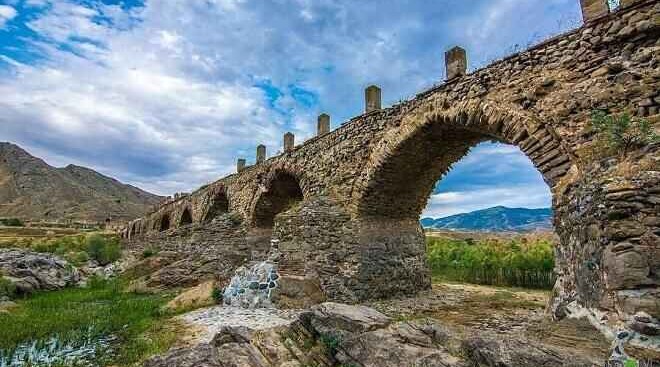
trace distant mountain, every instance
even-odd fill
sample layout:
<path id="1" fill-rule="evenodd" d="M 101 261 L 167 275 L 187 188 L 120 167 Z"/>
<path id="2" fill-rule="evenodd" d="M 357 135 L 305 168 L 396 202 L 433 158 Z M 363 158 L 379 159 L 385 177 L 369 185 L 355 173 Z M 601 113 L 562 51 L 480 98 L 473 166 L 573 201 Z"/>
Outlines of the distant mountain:
<path id="1" fill-rule="evenodd" d="M 521 208 L 509 208 L 500 206 L 490 208 L 436 219 L 430 218 L 423 218 L 420 222 L 424 228 L 477 231 L 528 231 L 540 229 L 545 230 L 552 229 L 552 210 L 549 208 L 533 209 Z"/>
<path id="2" fill-rule="evenodd" d="M 0 142 L 0 217 L 16 217 L 33 220 L 56 220 L 65 219 L 101 222 L 106 220 L 131 219 L 144 215 L 149 207 L 160 202 L 162 198 L 132 186 L 124 184 L 114 179 L 100 174 L 88 168 L 72 165 L 62 168 L 56 168 L 33 156 L 15 144 Z"/>

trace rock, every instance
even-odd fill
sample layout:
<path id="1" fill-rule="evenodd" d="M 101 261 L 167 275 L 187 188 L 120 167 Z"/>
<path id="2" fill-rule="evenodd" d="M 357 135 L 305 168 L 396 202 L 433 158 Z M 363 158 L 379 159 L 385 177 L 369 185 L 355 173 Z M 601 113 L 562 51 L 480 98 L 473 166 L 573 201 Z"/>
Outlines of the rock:
<path id="1" fill-rule="evenodd" d="M 172 366 L 181 367 L 222 367 L 227 366 L 219 360 L 218 350 L 213 346 L 208 344 L 201 344 L 191 348 L 189 347 L 180 348 L 172 350 L 164 356 L 158 356 L 147 360 L 144 364 L 145 367 L 168 367 Z"/>
<path id="2" fill-rule="evenodd" d="M 513 367 L 536 367 L 541 366 L 550 367 L 554 366 L 559 367 L 566 366 L 583 367 L 592 367 L 593 363 L 578 356 L 571 356 L 563 355 L 554 350 L 548 349 L 535 343 L 531 343 L 523 338 L 517 339 L 507 338 L 501 340 L 495 336 L 479 336 L 469 338 L 462 343 L 461 348 L 464 354 L 475 365 L 482 366 Z"/>
<path id="3" fill-rule="evenodd" d="M 69 286 L 77 285 L 81 279 L 80 275 L 77 269 L 66 261 L 52 254 L 38 253 L 21 249 L 0 249 L 0 273 L 5 274 L 5 278 L 12 282 L 15 286 L 18 294 L 29 294 L 39 290 L 54 290 L 63 288 Z"/>
<path id="4" fill-rule="evenodd" d="M 172 310 L 193 309 L 211 305 L 215 303 L 215 302 L 212 296 L 213 291 L 216 285 L 216 281 L 207 281 L 195 287 L 189 289 L 180 294 L 168 303 L 165 307 L 167 309 Z"/>
<path id="5" fill-rule="evenodd" d="M 284 275 L 277 281 L 278 287 L 274 289 L 271 296 L 274 303 L 278 308 L 291 309 L 301 309 L 308 308 L 314 305 L 324 302 L 326 298 L 321 288 L 321 285 L 318 279 L 314 278 L 289 275 Z"/>
<path id="6" fill-rule="evenodd" d="M 431 331 L 436 326 L 429 328 L 423 322 L 401 322 L 393 324 L 386 328 L 355 335 L 345 340 L 340 340 L 339 351 L 336 356 L 339 362 L 345 365 L 358 365 L 368 367 L 399 366 L 435 366 L 439 367 L 460 366 L 467 366 L 461 359 L 450 354 L 444 346 L 438 343 L 447 340 L 443 338 L 436 338 L 435 333 L 428 334 L 424 331 Z"/>
<path id="7" fill-rule="evenodd" d="M 385 326 L 390 323 L 391 319 L 379 312 L 371 308 L 364 306 L 355 306 L 331 302 L 327 302 L 312 308 L 310 317 L 310 321 L 313 328 L 322 335 L 327 335 L 340 337 L 350 334 L 371 331 Z"/>

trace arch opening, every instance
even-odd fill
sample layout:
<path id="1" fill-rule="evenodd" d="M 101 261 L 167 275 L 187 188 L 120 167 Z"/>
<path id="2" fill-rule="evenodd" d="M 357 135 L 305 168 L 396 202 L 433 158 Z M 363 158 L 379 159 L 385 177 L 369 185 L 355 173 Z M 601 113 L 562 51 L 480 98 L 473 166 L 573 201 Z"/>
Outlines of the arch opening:
<path id="1" fill-rule="evenodd" d="M 193 219 L 189 208 L 186 207 L 182 213 L 181 216 L 180 220 L 179 225 L 182 226 L 188 225 L 193 223 Z"/>
<path id="2" fill-rule="evenodd" d="M 273 227 L 277 215 L 291 208 L 299 202 L 303 200 L 303 193 L 298 179 L 294 176 L 288 173 L 277 173 L 275 177 L 271 180 L 267 191 L 260 196 L 256 204 L 254 214 L 254 226 L 261 229 L 269 229 Z"/>
<path id="3" fill-rule="evenodd" d="M 170 215 L 168 214 L 164 214 L 161 218 L 159 227 L 159 231 L 163 232 L 164 231 L 168 230 L 170 227 Z"/>
<path id="4" fill-rule="evenodd" d="M 210 206 L 206 213 L 204 217 L 204 222 L 208 222 L 221 215 L 225 213 L 229 212 L 229 201 L 226 193 L 224 190 L 220 190 L 212 197 Z"/>
<path id="5" fill-rule="evenodd" d="M 361 275 L 365 279 L 375 278 L 378 274 L 394 272 L 405 267 L 405 276 L 400 276 L 395 284 L 389 284 L 387 288 L 372 290 L 369 297 L 384 297 L 394 292 L 409 292 L 429 288 L 431 284 L 431 269 L 428 263 L 427 235 L 420 222 L 422 216 L 438 186 L 452 171 L 458 162 L 468 155 L 472 149 L 480 144 L 511 144 L 523 152 L 520 157 L 533 164 L 535 173 L 542 186 L 553 195 L 550 188 L 556 179 L 545 173 L 560 165 L 566 166 L 567 159 L 552 136 L 541 130 L 529 133 L 523 123 L 507 121 L 490 124 L 484 116 L 468 118 L 464 113 L 455 118 L 439 118 L 433 121 L 427 120 L 411 129 L 409 125 L 402 127 L 403 132 L 393 131 L 381 148 L 372 154 L 374 166 L 366 168 L 361 185 L 362 189 L 355 193 L 356 217 L 360 222 L 360 244 L 371 253 L 378 253 L 378 258 L 387 258 L 388 264 L 373 264 Z M 450 193 L 443 198 L 452 198 L 457 193 Z M 536 153 L 529 155 L 529 145 Z M 493 206 L 505 204 L 494 200 Z"/>

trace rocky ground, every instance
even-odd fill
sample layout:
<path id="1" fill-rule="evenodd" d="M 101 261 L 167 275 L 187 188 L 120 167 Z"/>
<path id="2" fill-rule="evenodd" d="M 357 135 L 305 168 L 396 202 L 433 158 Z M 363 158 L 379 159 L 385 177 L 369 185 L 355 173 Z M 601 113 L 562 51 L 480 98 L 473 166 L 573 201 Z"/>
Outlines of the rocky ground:
<path id="1" fill-rule="evenodd" d="M 436 284 L 433 289 L 413 298 L 402 298 L 351 306 L 334 303 L 324 303 L 306 310 L 244 309 L 220 306 L 197 310 L 179 317 L 189 330 L 179 346 L 163 356 L 153 358 L 146 363 L 146 367 L 183 366 L 257 366 L 261 367 L 364 366 L 466 366 L 603 366 L 610 353 L 610 343 L 585 320 L 566 320 L 556 323 L 548 319 L 544 311 L 549 293 L 541 291 L 515 290 L 470 285 Z"/>

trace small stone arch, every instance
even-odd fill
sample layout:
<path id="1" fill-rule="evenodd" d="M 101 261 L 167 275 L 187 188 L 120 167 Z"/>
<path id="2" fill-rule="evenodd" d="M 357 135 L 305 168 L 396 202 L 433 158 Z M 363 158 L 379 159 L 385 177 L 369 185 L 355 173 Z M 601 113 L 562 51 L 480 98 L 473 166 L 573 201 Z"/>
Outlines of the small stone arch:
<path id="1" fill-rule="evenodd" d="M 170 214 L 168 213 L 164 213 L 161 217 L 159 222 L 158 223 L 158 230 L 161 232 L 165 231 L 169 229 L 171 224 L 170 221 Z"/>
<path id="2" fill-rule="evenodd" d="M 221 215 L 229 212 L 230 206 L 229 200 L 228 196 L 224 187 L 219 187 L 210 197 L 210 201 L 207 209 L 205 213 L 203 218 L 203 222 L 208 222 Z"/>
<path id="3" fill-rule="evenodd" d="M 252 218 L 252 224 L 257 228 L 268 229 L 273 227 L 276 215 L 287 210 L 304 199 L 304 195 L 299 176 L 289 171 L 281 170 L 275 170 L 271 175 L 265 190 L 259 196 L 254 206 Z"/>
<path id="4" fill-rule="evenodd" d="M 181 214 L 179 222 L 179 226 L 184 226 L 189 225 L 193 223 L 193 219 L 190 208 L 189 207 L 185 207 Z"/>
<path id="5" fill-rule="evenodd" d="M 129 238 L 132 238 L 138 234 L 138 222 L 134 222 L 130 224 L 130 227 Z"/>

